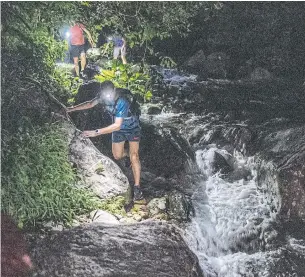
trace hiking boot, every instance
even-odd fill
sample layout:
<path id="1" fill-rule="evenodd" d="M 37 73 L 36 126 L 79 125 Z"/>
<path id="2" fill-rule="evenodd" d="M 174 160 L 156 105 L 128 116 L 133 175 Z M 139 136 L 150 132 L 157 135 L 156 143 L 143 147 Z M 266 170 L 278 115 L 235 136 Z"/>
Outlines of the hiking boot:
<path id="1" fill-rule="evenodd" d="M 134 202 L 132 200 L 131 202 L 124 205 L 124 209 L 126 213 L 130 212 L 130 211 L 133 207 L 134 206 Z"/>
<path id="2" fill-rule="evenodd" d="M 144 199 L 142 191 L 140 187 L 141 186 L 134 186 L 134 198 L 133 196 L 134 201 L 138 201 Z"/>

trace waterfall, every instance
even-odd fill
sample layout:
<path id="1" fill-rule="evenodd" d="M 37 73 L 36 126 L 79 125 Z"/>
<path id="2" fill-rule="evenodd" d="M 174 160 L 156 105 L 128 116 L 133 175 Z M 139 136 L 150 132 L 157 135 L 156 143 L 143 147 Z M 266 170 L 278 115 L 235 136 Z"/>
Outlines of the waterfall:
<path id="1" fill-rule="evenodd" d="M 275 219 L 275 211 L 280 207 L 269 207 L 269 196 L 261 189 L 257 186 L 257 165 L 254 157 L 245 157 L 240 153 L 235 151 L 233 155 L 235 159 L 235 168 L 245 168 L 251 172 L 250 176 L 247 180 L 242 179 L 231 182 L 224 180 L 219 172 L 213 174 L 213 164 L 215 152 L 220 150 L 215 147 L 203 150 L 197 150 L 196 155 L 196 161 L 205 178 L 199 185 L 197 190 L 193 195 L 193 203 L 195 210 L 195 216 L 186 231 L 186 239 L 192 249 L 199 257 L 202 268 L 211 276 L 268 276 L 268 264 L 270 257 L 270 253 L 256 250 L 260 248 L 260 244 L 264 244 L 264 231 Z M 257 275 L 254 275 L 254 270 Z"/>

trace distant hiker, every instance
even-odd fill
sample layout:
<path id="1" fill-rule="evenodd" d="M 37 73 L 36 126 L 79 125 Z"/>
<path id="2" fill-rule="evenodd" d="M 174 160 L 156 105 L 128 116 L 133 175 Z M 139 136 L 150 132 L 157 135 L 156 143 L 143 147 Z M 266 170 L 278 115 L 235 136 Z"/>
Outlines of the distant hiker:
<path id="1" fill-rule="evenodd" d="M 126 43 L 126 39 L 121 35 L 119 31 L 117 31 L 113 36 L 109 36 L 108 38 L 108 42 L 112 41 L 114 45 L 113 53 L 113 57 L 114 59 L 118 59 L 119 55 L 121 55 L 122 62 L 123 64 L 127 64 L 126 55 L 126 48 L 127 44 Z"/>
<path id="2" fill-rule="evenodd" d="M 79 23 L 75 23 L 69 30 L 70 38 L 70 51 L 73 58 L 75 70 L 75 72 L 77 76 L 82 75 L 80 76 L 85 77 L 84 70 L 86 65 L 85 44 L 85 40 L 83 32 L 87 34 L 89 42 L 92 48 L 93 46 L 94 48 L 94 43 L 90 33 L 85 27 L 83 24 Z M 80 56 L 81 64 L 81 70 L 79 73 L 79 68 L 78 61 L 79 63 L 79 58 Z"/>
<path id="3" fill-rule="evenodd" d="M 67 108 L 67 112 L 89 109 L 92 108 L 98 104 L 103 104 L 108 112 L 112 114 L 113 123 L 106 127 L 94 130 L 83 131 L 83 135 L 87 137 L 94 137 L 105 134 L 112 133 L 112 152 L 115 159 L 118 160 L 128 156 L 124 149 L 125 140 L 129 142 L 129 155 L 132 168 L 134 179 L 134 200 L 140 200 L 144 198 L 140 187 L 140 176 L 141 166 L 139 158 L 139 146 L 141 131 L 139 121 L 140 110 L 139 105 L 135 100 L 132 96 L 131 92 L 127 89 L 115 88 L 113 83 L 110 81 L 106 81 L 100 84 L 100 90 L 96 97 L 89 101 Z"/>

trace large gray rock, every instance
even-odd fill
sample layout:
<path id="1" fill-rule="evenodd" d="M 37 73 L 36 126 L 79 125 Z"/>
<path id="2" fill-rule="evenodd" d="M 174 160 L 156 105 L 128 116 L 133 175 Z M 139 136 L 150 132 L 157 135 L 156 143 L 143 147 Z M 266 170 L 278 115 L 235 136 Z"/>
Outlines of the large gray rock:
<path id="1" fill-rule="evenodd" d="M 113 215 L 106 211 L 102 210 L 95 210 L 90 213 L 90 217 L 92 221 L 92 222 L 96 222 L 108 224 L 119 224 L 119 220 Z"/>
<path id="2" fill-rule="evenodd" d="M 142 139 L 140 149 L 140 153 L 141 161 L 143 169 L 148 169 L 149 172 L 159 176 L 167 178 L 172 177 L 178 173 L 183 171 L 185 164 L 186 160 L 191 157 L 192 158 L 193 153 L 187 141 L 181 137 L 177 133 L 175 129 L 167 128 L 157 128 L 160 126 L 155 126 L 150 123 L 152 122 L 147 122 L 142 121 Z"/>
<path id="3" fill-rule="evenodd" d="M 79 131 L 77 131 L 73 125 L 66 123 L 65 128 L 68 134 L 68 139 L 70 147 L 70 159 L 81 175 L 82 179 L 84 185 L 91 188 L 100 198 L 106 198 L 121 194 L 126 193 L 128 188 L 128 180 L 116 163 L 115 163 L 109 158 L 100 153 L 98 150 L 88 138 L 84 138 Z"/>
<path id="4" fill-rule="evenodd" d="M 226 78 L 227 72 L 227 64 L 229 60 L 229 58 L 225 53 L 221 52 L 214 52 L 208 56 L 205 65 L 205 67 L 209 77 L 220 79 Z"/>
<path id="5" fill-rule="evenodd" d="M 216 52 L 212 53 L 206 57 L 204 54 L 203 50 L 199 50 L 199 51 L 189 58 L 185 64 L 185 67 L 192 73 L 198 74 L 202 77 L 206 77 L 210 78 L 221 79 L 226 78 L 229 58 L 225 53 L 221 52 Z"/>
<path id="6" fill-rule="evenodd" d="M 54 233 L 48 237 L 37 239 L 31 244 L 33 260 L 36 266 L 36 276 L 59 277 L 75 276 L 106 277 L 129 277 L 133 276 L 158 277 L 168 276 L 175 277 L 197 277 L 204 276 L 202 271 L 199 266 L 197 257 L 191 252 L 175 227 L 166 223 L 148 222 L 129 225 L 105 225 L 96 223 L 87 226 L 79 227 L 58 233 Z"/>
<path id="7" fill-rule="evenodd" d="M 305 220 L 305 125 L 292 128 L 283 127 L 282 129 L 271 132 L 266 136 L 260 138 L 260 151 L 265 160 L 271 161 L 276 169 L 275 173 L 279 187 L 279 191 L 281 195 L 281 215 L 286 219 L 295 218 Z"/>
<path id="8" fill-rule="evenodd" d="M 197 69 L 201 67 L 203 67 L 202 66 L 206 60 L 206 57 L 203 50 L 200 50 L 197 52 L 187 60 L 187 62 L 185 63 L 187 67 Z"/>
<path id="9" fill-rule="evenodd" d="M 168 196 L 168 210 L 169 218 L 172 219 L 176 220 L 179 222 L 185 222 L 189 220 L 193 212 L 193 208 L 192 205 L 191 200 L 184 195 L 184 194 L 177 191 L 172 191 Z"/>
<path id="10" fill-rule="evenodd" d="M 263 68 L 259 67 L 258 67 L 254 69 L 250 75 L 250 79 L 253 80 L 270 80 L 272 78 L 272 74 L 267 70 Z"/>

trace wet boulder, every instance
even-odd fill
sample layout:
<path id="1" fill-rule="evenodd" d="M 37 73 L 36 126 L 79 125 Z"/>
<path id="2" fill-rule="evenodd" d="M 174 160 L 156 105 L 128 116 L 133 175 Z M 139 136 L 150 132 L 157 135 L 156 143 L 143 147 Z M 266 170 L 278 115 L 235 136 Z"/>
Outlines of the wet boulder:
<path id="1" fill-rule="evenodd" d="M 68 123 L 64 123 L 65 129 L 67 132 L 67 139 L 69 144 L 70 154 L 70 160 L 73 165 L 82 178 L 79 182 L 81 186 L 90 187 L 96 195 L 103 199 L 121 194 L 126 193 L 128 188 L 128 180 L 116 163 L 99 151 L 89 139 L 85 138 L 81 135 L 80 131 L 76 130 L 74 126 Z"/>
<path id="2" fill-rule="evenodd" d="M 227 77 L 227 66 L 229 59 L 229 58 L 225 53 L 221 52 L 215 52 L 207 56 L 205 67 L 208 77 L 216 79 L 223 79 Z"/>
<path id="3" fill-rule="evenodd" d="M 166 198 L 164 197 L 160 198 L 155 198 L 150 201 L 147 206 L 147 209 L 148 207 L 150 217 L 152 217 L 158 214 L 162 213 L 166 213 Z"/>
<path id="4" fill-rule="evenodd" d="M 173 191 L 167 196 L 168 202 L 168 211 L 169 219 L 173 219 L 178 221 L 179 222 L 184 222 L 189 221 L 191 216 L 193 212 L 193 207 L 190 199 L 184 194 L 177 191 Z"/>
<path id="5" fill-rule="evenodd" d="M 68 276 L 115 277 L 134 276 L 159 277 L 168 276 L 183 277 L 187 276 L 192 277 L 200 277 L 205 276 L 200 268 L 197 257 L 190 250 L 175 227 L 166 223 L 146 221 L 142 223 L 134 224 L 107 225 L 98 223 L 93 223 L 86 226 L 78 227 L 58 233 L 52 233 L 45 237 L 41 237 L 33 239 L 30 245 L 33 259 L 37 276 L 42 276 L 64 277 Z"/>
<path id="6" fill-rule="evenodd" d="M 108 224 L 119 224 L 119 222 L 117 218 L 113 215 L 107 212 L 108 211 L 100 210 L 95 210 L 90 213 L 90 217 L 92 221 L 92 222 L 96 222 Z"/>
<path id="7" fill-rule="evenodd" d="M 214 173 L 219 172 L 223 174 L 226 174 L 233 171 L 232 158 L 228 153 L 221 153 L 217 151 L 215 151 L 214 154 L 213 167 L 213 171 Z"/>
<path id="8" fill-rule="evenodd" d="M 185 66 L 190 69 L 198 69 L 202 68 L 202 66 L 206 60 L 206 57 L 203 50 L 200 50 L 197 52 L 186 61 Z"/>
<path id="9" fill-rule="evenodd" d="M 152 125 L 147 122 L 142 122 L 142 137 L 140 151 L 141 162 L 144 170 L 152 173 L 156 175 L 161 177 L 168 178 L 172 177 L 178 173 L 183 171 L 185 165 L 185 161 L 190 157 L 187 155 L 194 155 L 187 141 L 184 140 L 175 133 L 175 130 L 169 129 L 159 129 Z"/>
<path id="10" fill-rule="evenodd" d="M 262 157 L 266 160 L 271 162 L 275 169 L 276 181 L 278 184 L 279 190 L 281 197 L 281 209 L 280 213 L 282 217 L 288 219 L 295 218 L 305 220 L 305 141 L 305 125 L 288 128 L 285 125 L 274 132 L 269 130 L 268 134 L 261 133 L 259 137 L 260 155 Z"/>
<path id="11" fill-rule="evenodd" d="M 144 173 L 144 178 L 140 178 L 143 180 L 142 185 L 144 192 L 151 197 L 159 197 L 163 196 L 170 190 L 174 187 L 173 181 L 170 179 L 169 179 L 162 177 L 157 177 L 151 180 L 149 179 L 145 179 L 147 175 L 147 173 Z"/>
<path id="12" fill-rule="evenodd" d="M 272 79 L 273 76 L 272 75 L 269 71 L 263 68 L 259 67 L 256 68 L 251 72 L 250 77 L 251 80 L 268 80 Z"/>
<path id="13" fill-rule="evenodd" d="M 162 110 L 162 106 L 161 108 L 159 105 L 152 104 L 148 106 L 147 109 L 147 114 L 152 115 L 154 115 L 161 114 Z"/>
<path id="14" fill-rule="evenodd" d="M 199 51 L 189 58 L 189 60 L 185 63 L 185 67 L 192 73 L 199 75 L 201 77 L 218 79 L 222 79 L 226 78 L 227 74 L 227 70 L 229 58 L 225 53 L 221 52 L 214 52 L 207 56 L 204 54 L 203 50 L 199 50 Z"/>

